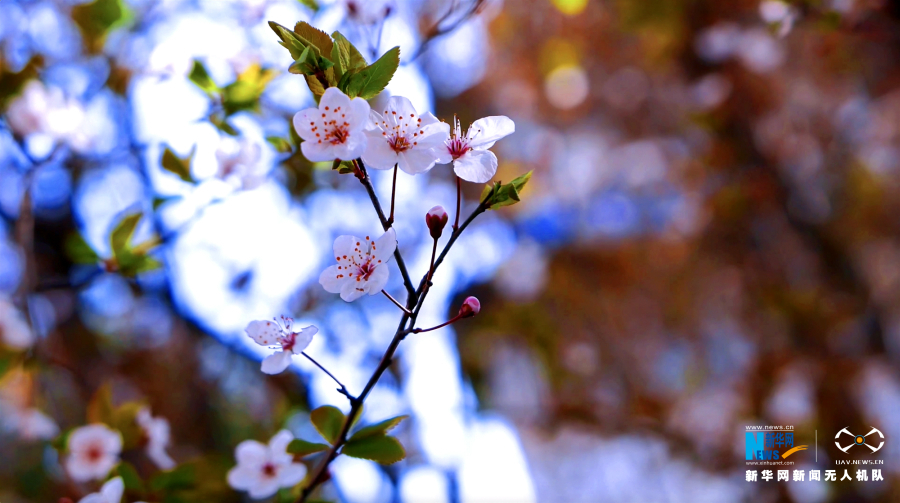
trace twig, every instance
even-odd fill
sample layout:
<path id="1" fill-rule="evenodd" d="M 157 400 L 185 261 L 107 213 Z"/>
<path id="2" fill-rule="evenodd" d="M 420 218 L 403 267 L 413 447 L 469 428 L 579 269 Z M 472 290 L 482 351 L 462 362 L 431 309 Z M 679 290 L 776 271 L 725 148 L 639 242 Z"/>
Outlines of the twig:
<path id="1" fill-rule="evenodd" d="M 461 178 L 457 175 L 456 180 L 457 195 L 456 204 L 456 214 L 454 223 L 453 227 L 454 233 L 458 229 L 459 225 L 459 220 L 461 209 Z"/>
<path id="2" fill-rule="evenodd" d="M 314 359 L 304 352 L 300 353 L 325 373 L 335 381 L 340 387 L 337 391 L 346 396 L 350 401 L 352 405 L 357 399 L 350 394 L 345 385 L 340 382 L 337 378 Z"/>
<path id="3" fill-rule="evenodd" d="M 393 303 L 404 312 L 407 314 L 411 314 L 411 311 L 398 302 L 398 301 L 385 290 L 382 290 L 382 293 Z"/>
<path id="4" fill-rule="evenodd" d="M 431 28 L 422 42 L 418 47 L 413 55 L 409 60 L 410 63 L 423 54 L 428 45 L 435 39 L 454 31 L 473 16 L 479 12 L 485 4 L 485 0 L 472 0 L 468 10 L 452 23 L 443 27 L 440 26 L 451 17 L 457 9 L 455 3 Z"/>
<path id="5" fill-rule="evenodd" d="M 390 215 L 387 220 L 388 224 L 392 225 L 394 221 L 394 214 L 395 202 L 396 188 L 398 165 L 395 164 L 393 171 L 393 177 L 391 197 Z"/>

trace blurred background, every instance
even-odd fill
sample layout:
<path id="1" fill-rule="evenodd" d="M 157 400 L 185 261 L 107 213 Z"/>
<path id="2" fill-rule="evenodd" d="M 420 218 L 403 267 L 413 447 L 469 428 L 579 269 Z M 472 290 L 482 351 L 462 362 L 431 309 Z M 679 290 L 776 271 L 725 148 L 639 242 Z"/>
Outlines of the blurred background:
<path id="1" fill-rule="evenodd" d="M 1 0 L 0 7 L 0 370 L 0 500 L 6 503 L 74 500 L 95 489 L 68 483 L 51 442 L 56 433 L 87 423 L 92 396 L 108 388 L 115 403 L 142 401 L 172 424 L 171 456 L 197 467 L 195 480 L 177 501 L 250 501 L 224 484 L 236 444 L 248 438 L 264 441 L 284 426 L 311 440 L 310 409 L 328 403 L 349 409 L 329 378 L 303 360 L 276 378 L 258 372 L 262 349 L 242 333 L 248 321 L 285 314 L 321 330 L 307 351 L 358 393 L 392 337 L 400 313 L 381 295 L 348 304 L 322 290 L 317 276 L 330 262 L 333 239 L 340 234 L 365 235 L 381 227 L 357 179 L 302 159 L 288 121 L 314 101 L 266 21 L 292 26 L 297 20 L 344 33 L 371 61 L 390 47 L 401 46 L 401 67 L 381 99 L 398 94 L 447 121 L 457 113 L 464 125 L 486 115 L 508 115 L 518 131 L 497 144 L 500 181 L 535 170 L 520 204 L 484 215 L 466 232 L 435 277 L 419 326 L 433 326 L 453 315 L 466 295 L 477 295 L 484 306 L 477 318 L 409 338 L 365 405 L 364 421 L 410 413 L 399 433 L 408 459 L 388 467 L 345 456 L 338 459 L 322 496 L 345 502 L 900 502 L 900 196 L 900 2 L 885 0 L 730 1 L 698 0 L 95 0 Z M 794 425 L 802 444 L 822 439 L 817 458 L 801 452 L 796 469 L 834 469 L 826 444 L 838 429 L 878 427 L 886 434 L 884 482 L 746 483 L 744 428 L 758 424 Z M 414 279 L 426 272 L 431 250 L 423 214 L 435 204 L 454 207 L 453 170 L 439 165 L 425 176 L 399 176 L 395 230 Z M 128 215 L 141 214 L 133 238 L 139 260 L 113 266 L 110 234 Z M 390 196 L 390 172 L 371 173 L 383 204 Z M 471 209 L 483 187 L 464 183 L 464 208 Z M 53 421 L 40 431 L 22 417 L 37 410 Z M 130 459 L 144 477 L 155 471 L 145 458 Z M 402 300 L 403 288 L 394 269 L 388 289 Z"/>

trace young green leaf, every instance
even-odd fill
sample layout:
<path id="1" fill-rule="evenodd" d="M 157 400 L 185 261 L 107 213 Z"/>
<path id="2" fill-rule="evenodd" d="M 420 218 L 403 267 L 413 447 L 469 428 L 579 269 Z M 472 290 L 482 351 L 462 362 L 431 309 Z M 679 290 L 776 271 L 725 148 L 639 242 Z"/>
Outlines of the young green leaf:
<path id="1" fill-rule="evenodd" d="M 317 56 L 331 55 L 333 43 L 328 34 L 320 30 L 305 22 L 298 22 L 295 26 L 293 32 L 304 42 L 314 47 L 317 51 Z"/>
<path id="2" fill-rule="evenodd" d="M 366 67 L 367 63 L 359 51 L 340 32 L 336 31 L 332 34 L 334 42 L 331 58 L 335 66 L 334 76 L 339 83 L 346 73 L 351 72 Z"/>
<path id="3" fill-rule="evenodd" d="M 193 60 L 193 66 L 188 76 L 190 80 L 202 90 L 208 94 L 212 95 L 218 91 L 218 87 L 211 78 L 205 66 L 199 60 Z"/>
<path id="4" fill-rule="evenodd" d="M 358 440 L 376 435 L 383 435 L 401 423 L 401 422 L 409 417 L 408 415 L 402 415 L 385 420 L 378 423 L 361 428 L 351 436 L 350 441 Z"/>
<path id="5" fill-rule="evenodd" d="M 344 446 L 341 453 L 353 457 L 371 460 L 383 464 L 392 464 L 405 458 L 406 454 L 402 444 L 394 437 L 382 435 L 376 435 L 356 440 L 348 441 Z"/>
<path id="6" fill-rule="evenodd" d="M 187 489 L 192 488 L 196 482 L 196 471 L 194 466 L 190 464 L 182 464 L 170 471 L 162 472 L 153 477 L 150 482 L 150 487 L 152 491 Z"/>
<path id="7" fill-rule="evenodd" d="M 124 485 L 126 490 L 136 492 L 143 493 L 145 489 L 143 481 L 134 466 L 127 462 L 122 461 L 116 468 L 116 473 L 123 479 Z"/>
<path id="8" fill-rule="evenodd" d="M 281 40 L 281 45 L 288 49 L 291 55 L 292 59 L 296 60 L 308 46 L 308 44 L 303 42 L 294 32 L 283 26 L 275 22 L 269 21 L 270 28 L 278 35 Z"/>
<path id="9" fill-rule="evenodd" d="M 112 402 L 112 391 L 110 383 L 105 383 L 94 394 L 87 406 L 86 415 L 88 423 L 103 423 L 110 427 L 115 427 L 115 411 Z"/>
<path id="10" fill-rule="evenodd" d="M 71 233 L 66 239 L 64 245 L 65 250 L 70 259 L 75 263 L 80 264 L 96 264 L 99 260 L 99 256 L 79 233 Z"/>
<path id="11" fill-rule="evenodd" d="M 118 259 L 124 252 L 128 252 L 131 247 L 131 240 L 138 224 L 143 215 L 142 213 L 135 213 L 126 216 L 117 224 L 110 234 L 110 243 L 114 256 Z"/>
<path id="12" fill-rule="evenodd" d="M 264 139 L 274 147 L 277 152 L 281 153 L 285 153 L 292 152 L 293 148 L 290 142 L 284 138 L 277 136 L 268 136 Z"/>
<path id="13" fill-rule="evenodd" d="M 314 12 L 316 12 L 319 10 L 319 6 L 316 0 L 298 0 L 299 2 L 310 9 Z"/>
<path id="14" fill-rule="evenodd" d="M 344 415 L 338 408 L 331 406 L 322 406 L 312 411 L 310 419 L 317 430 L 329 443 L 334 444 L 339 435 L 345 419 Z"/>
<path id="15" fill-rule="evenodd" d="M 171 201 L 178 200 L 183 196 L 177 195 L 173 195 L 171 196 L 154 196 L 152 203 L 152 207 L 154 211 L 159 209 L 162 206 Z"/>
<path id="16" fill-rule="evenodd" d="M 191 175 L 191 163 L 196 147 L 192 149 L 190 154 L 185 158 L 180 158 L 168 147 L 166 147 L 161 158 L 161 164 L 164 169 L 178 176 L 185 182 L 195 183 Z"/>
<path id="17" fill-rule="evenodd" d="M 71 11 L 71 18 L 77 24 L 89 46 L 91 50 L 99 50 L 108 32 L 117 27 L 127 23 L 133 18 L 132 14 L 126 3 L 122 0 L 95 0 L 95 1 L 74 6 Z"/>
<path id="18" fill-rule="evenodd" d="M 259 106 L 259 99 L 268 84 L 276 75 L 275 71 L 262 67 L 258 64 L 253 64 L 241 73 L 235 81 L 222 89 L 222 102 L 225 115 L 229 116 L 237 112 L 247 110 L 257 110 Z"/>
<path id="19" fill-rule="evenodd" d="M 515 204 L 520 201 L 520 193 L 524 188 L 532 176 L 532 171 L 529 172 L 515 179 L 508 184 L 503 184 L 496 182 L 492 185 L 487 185 L 483 191 L 480 200 L 484 201 L 487 208 L 492 209 Z"/>
<path id="20" fill-rule="evenodd" d="M 287 452 L 298 456 L 302 457 L 329 449 L 328 445 L 320 443 L 309 442 L 301 439 L 293 439 L 287 447 Z"/>
<path id="21" fill-rule="evenodd" d="M 372 98 L 379 94 L 388 84 L 399 66 L 399 55 L 400 51 L 399 47 L 395 47 L 387 52 L 374 63 L 352 74 L 346 79 L 345 86 L 342 90 L 350 97 L 361 97 L 367 100 Z"/>

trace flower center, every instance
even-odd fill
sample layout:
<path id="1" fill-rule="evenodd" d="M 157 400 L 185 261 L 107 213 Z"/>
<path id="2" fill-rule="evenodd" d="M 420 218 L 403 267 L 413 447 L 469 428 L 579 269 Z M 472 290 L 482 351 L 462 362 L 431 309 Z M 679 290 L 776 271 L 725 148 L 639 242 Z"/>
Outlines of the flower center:
<path id="1" fill-rule="evenodd" d="M 370 260 L 365 263 L 359 266 L 358 267 L 358 280 L 368 281 L 369 278 L 376 268 L 376 267 Z"/>
<path id="2" fill-rule="evenodd" d="M 410 149 L 412 145 L 406 137 L 399 134 L 396 134 L 388 140 L 389 145 L 395 152 L 400 153 Z"/>
<path id="3" fill-rule="evenodd" d="M 296 334 L 292 332 L 290 334 L 282 337 L 280 342 L 283 350 L 286 351 L 291 351 L 292 347 L 296 344 Z"/>
<path id="4" fill-rule="evenodd" d="M 94 445 L 89 447 L 85 453 L 86 457 L 89 462 L 94 463 L 98 462 L 103 456 L 103 450 L 98 446 Z"/>
<path id="5" fill-rule="evenodd" d="M 325 140 L 334 145 L 344 144 L 349 136 L 348 125 L 346 122 L 340 125 L 337 124 L 336 121 L 332 121 L 333 126 L 326 135 Z"/>
<path id="6" fill-rule="evenodd" d="M 447 142 L 448 149 L 453 158 L 456 159 L 460 157 L 470 150 L 468 143 L 463 137 L 455 136 Z"/>
<path id="7" fill-rule="evenodd" d="M 266 463 L 262 468 L 263 475 L 269 478 L 273 478 L 277 474 L 277 470 L 276 466 L 272 463 Z"/>

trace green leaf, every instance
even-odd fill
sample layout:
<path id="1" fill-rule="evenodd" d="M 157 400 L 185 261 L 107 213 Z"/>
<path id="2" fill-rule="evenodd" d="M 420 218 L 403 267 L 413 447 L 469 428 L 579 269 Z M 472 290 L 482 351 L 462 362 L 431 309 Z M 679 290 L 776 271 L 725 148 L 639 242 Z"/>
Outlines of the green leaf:
<path id="1" fill-rule="evenodd" d="M 152 491 L 185 489 L 190 489 L 196 484 L 196 471 L 194 466 L 189 464 L 183 464 L 169 471 L 159 473 L 150 481 L 150 487 Z"/>
<path id="2" fill-rule="evenodd" d="M 113 428 L 115 421 L 115 411 L 112 402 L 112 393 L 111 384 L 107 383 L 99 388 L 94 394 L 87 406 L 86 415 L 88 423 L 103 423 Z"/>
<path id="3" fill-rule="evenodd" d="M 320 30 L 305 22 L 298 22 L 295 26 L 293 31 L 301 40 L 316 48 L 319 56 L 331 54 L 333 43 L 332 39 L 324 31 Z"/>
<path id="4" fill-rule="evenodd" d="M 185 182 L 196 183 L 191 174 L 191 162 L 197 146 L 193 148 L 187 158 L 180 158 L 167 146 L 164 151 L 161 160 L 161 164 L 164 169 L 178 176 Z"/>
<path id="5" fill-rule="evenodd" d="M 247 110 L 259 110 L 259 99 L 269 82 L 276 77 L 276 72 L 271 69 L 264 68 L 257 64 L 251 65 L 239 75 L 236 81 L 222 88 L 222 102 L 225 115 L 229 116 L 237 112 Z"/>
<path id="6" fill-rule="evenodd" d="M 290 142 L 282 137 L 274 136 L 267 136 L 266 141 L 270 143 L 279 153 L 285 153 L 292 152 L 293 148 Z"/>
<path id="7" fill-rule="evenodd" d="M 480 199 L 485 202 L 487 209 L 492 209 L 515 204 L 520 201 L 520 193 L 524 188 L 532 176 L 532 170 L 527 173 L 518 177 L 508 184 L 503 184 L 496 182 L 492 185 L 487 185 L 483 191 Z"/>
<path id="8" fill-rule="evenodd" d="M 372 98 L 379 94 L 388 84 L 399 66 L 399 57 L 400 51 L 399 47 L 395 47 L 387 52 L 374 63 L 352 74 L 346 79 L 345 86 L 342 90 L 350 97 L 361 97 L 367 100 Z"/>
<path id="9" fill-rule="evenodd" d="M 310 9 L 314 12 L 318 12 L 319 8 L 319 7 L 318 3 L 314 0 L 298 0 L 299 2 Z"/>
<path id="10" fill-rule="evenodd" d="M 233 136 L 239 136 L 239 132 L 224 118 L 219 113 L 214 113 L 209 116 L 209 121 L 218 129 L 224 133 Z"/>
<path id="11" fill-rule="evenodd" d="M 163 205 L 171 201 L 178 200 L 183 196 L 176 195 L 171 196 L 157 196 L 153 198 L 152 205 L 154 211 L 159 209 Z"/>
<path id="12" fill-rule="evenodd" d="M 342 450 L 342 454 L 353 457 L 371 460 L 383 464 L 392 464 L 405 458 L 406 454 L 402 444 L 394 437 L 382 435 L 376 435 L 356 440 L 352 440 L 346 443 Z"/>
<path id="13" fill-rule="evenodd" d="M 298 456 L 303 457 L 315 453 L 327 450 L 330 446 L 325 444 L 310 442 L 300 439 L 293 439 L 287 448 L 287 452 Z"/>
<path id="14" fill-rule="evenodd" d="M 71 16 L 81 31 L 91 50 L 95 51 L 102 48 L 102 44 L 108 32 L 117 27 L 127 23 L 131 20 L 132 16 L 131 12 L 125 3 L 121 0 L 96 0 L 93 2 L 77 5 L 71 9 Z"/>
<path id="15" fill-rule="evenodd" d="M 162 268 L 162 263 L 154 257 L 141 253 L 126 253 L 117 258 L 118 268 L 118 272 L 125 276 L 132 277 L 142 273 Z"/>
<path id="16" fill-rule="evenodd" d="M 317 430 L 329 443 L 334 444 L 340 434 L 341 429 L 346 418 L 340 410 L 332 406 L 323 406 L 312 411 L 310 418 L 313 424 Z"/>
<path id="17" fill-rule="evenodd" d="M 15 360 L 17 359 L 17 354 L 8 352 L 0 353 L 0 379 L 5 375 L 7 371 L 11 369 Z"/>
<path id="18" fill-rule="evenodd" d="M 334 42 L 331 58 L 334 63 L 334 77 L 339 83 L 346 73 L 365 67 L 367 64 L 364 58 L 356 48 L 340 32 L 336 31 L 332 34 Z"/>
<path id="19" fill-rule="evenodd" d="M 113 253 L 118 261 L 120 255 L 127 253 L 131 246 L 131 240 L 138 224 L 143 215 L 142 213 L 135 213 L 126 216 L 119 222 L 110 234 L 110 243 Z"/>
<path id="20" fill-rule="evenodd" d="M 361 428 L 351 436 L 350 441 L 357 440 L 377 435 L 383 435 L 400 424 L 401 422 L 409 417 L 408 415 L 402 415 L 385 420 L 378 423 Z"/>
<path id="21" fill-rule="evenodd" d="M 83 264 L 94 264 L 98 263 L 100 259 L 98 255 L 79 233 L 73 233 L 68 235 L 65 241 L 64 246 L 67 255 L 74 263 Z"/>
<path id="22" fill-rule="evenodd" d="M 116 468 L 116 473 L 123 479 L 125 490 L 143 493 L 145 489 L 143 481 L 134 466 L 127 462 L 122 461 Z"/>
<path id="23" fill-rule="evenodd" d="M 199 60 L 193 60 L 193 66 L 188 76 L 190 80 L 202 90 L 208 94 L 212 95 L 218 91 L 218 87 L 211 78 L 205 66 Z"/>

